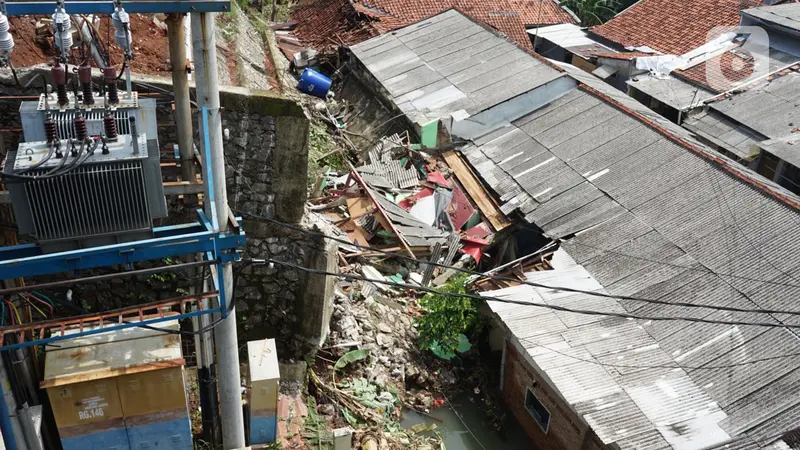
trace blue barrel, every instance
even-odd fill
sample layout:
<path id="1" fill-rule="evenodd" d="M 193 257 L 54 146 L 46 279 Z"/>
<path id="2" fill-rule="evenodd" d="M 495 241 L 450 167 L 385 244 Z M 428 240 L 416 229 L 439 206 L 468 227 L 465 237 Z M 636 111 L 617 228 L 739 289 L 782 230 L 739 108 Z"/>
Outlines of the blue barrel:
<path id="1" fill-rule="evenodd" d="M 302 92 L 322 98 L 326 98 L 328 92 L 330 88 L 332 81 L 330 78 L 320 73 L 309 68 L 306 68 L 301 75 L 297 88 Z"/>

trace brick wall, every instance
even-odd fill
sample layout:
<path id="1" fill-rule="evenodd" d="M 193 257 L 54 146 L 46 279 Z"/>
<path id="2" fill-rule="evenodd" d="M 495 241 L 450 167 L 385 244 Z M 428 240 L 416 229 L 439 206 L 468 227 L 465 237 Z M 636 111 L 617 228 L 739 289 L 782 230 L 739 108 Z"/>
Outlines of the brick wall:
<path id="1" fill-rule="evenodd" d="M 545 380 L 537 374 L 512 342 L 506 340 L 505 347 L 506 351 L 503 384 L 503 394 L 506 405 L 536 445 L 536 449 L 545 450 L 598 450 L 606 448 L 588 427 Z M 548 430 L 544 432 L 525 407 L 526 391 L 530 387 L 539 401 L 547 408 L 551 415 Z"/>

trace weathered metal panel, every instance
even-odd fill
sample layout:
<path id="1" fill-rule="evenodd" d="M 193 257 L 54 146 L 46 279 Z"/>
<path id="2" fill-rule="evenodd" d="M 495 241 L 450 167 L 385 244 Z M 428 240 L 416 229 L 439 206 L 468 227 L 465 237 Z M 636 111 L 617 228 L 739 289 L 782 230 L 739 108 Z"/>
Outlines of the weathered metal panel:
<path id="1" fill-rule="evenodd" d="M 182 410 L 184 415 L 188 416 L 187 407 L 187 399 L 184 384 L 183 366 L 117 377 L 117 381 L 122 409 L 126 419 L 142 416 L 156 415 L 162 411 Z"/>
<path id="2" fill-rule="evenodd" d="M 102 379 L 58 387 L 50 387 L 47 391 L 64 450 L 83 450 L 87 448 L 110 449 L 129 449 L 124 419 L 118 392 L 116 379 Z"/>
<path id="3" fill-rule="evenodd" d="M 179 411 L 164 412 L 146 417 L 137 417 L 138 420 L 126 419 L 128 438 L 132 449 L 146 449 L 189 450 L 193 449 L 190 419 L 185 410 Z"/>
<path id="4" fill-rule="evenodd" d="M 95 379 L 110 377 L 132 371 L 143 371 L 152 370 L 153 365 L 170 363 L 179 366 L 183 363 L 181 353 L 180 336 L 142 328 L 128 328 L 108 333 L 102 333 L 64 341 L 59 348 L 47 350 L 44 380 L 41 384 L 45 387 L 70 384 Z M 177 330 L 179 326 L 176 320 L 160 327 Z M 67 335 L 73 332 L 68 330 Z"/>
<path id="5" fill-rule="evenodd" d="M 249 440 L 250 444 L 265 444 L 275 442 L 277 435 L 277 416 L 274 415 L 270 416 L 251 417 L 250 425 Z"/>
<path id="6" fill-rule="evenodd" d="M 99 430 L 90 434 L 81 435 L 67 438 L 62 437 L 61 443 L 63 450 L 84 450 L 88 449 L 107 450 L 126 450 L 131 449 L 128 439 L 127 430 L 123 426 L 105 430 Z"/>
<path id="7" fill-rule="evenodd" d="M 129 441 L 132 449 L 149 448 L 176 450 L 192 450 L 191 427 L 183 371 L 183 366 L 118 377 L 117 381 L 121 405 L 125 420 Z"/>

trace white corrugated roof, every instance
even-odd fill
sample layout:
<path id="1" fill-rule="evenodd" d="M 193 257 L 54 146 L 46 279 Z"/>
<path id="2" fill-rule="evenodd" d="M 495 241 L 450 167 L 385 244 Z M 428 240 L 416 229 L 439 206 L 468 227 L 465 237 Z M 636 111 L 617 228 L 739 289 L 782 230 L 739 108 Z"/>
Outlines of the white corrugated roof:
<path id="1" fill-rule="evenodd" d="M 730 439 L 729 435 L 717 424 L 728 416 L 707 393 L 683 369 L 661 368 L 650 369 L 611 367 L 600 365 L 639 366 L 675 365 L 672 359 L 638 321 L 606 316 L 590 316 L 538 307 L 489 301 L 489 305 L 527 353 L 529 357 L 548 377 L 571 406 L 581 414 L 604 443 L 618 442 L 624 448 L 643 448 L 640 442 L 627 446 L 623 441 L 637 442 L 636 437 L 657 433 L 674 449 L 698 449 Z M 525 285 L 483 293 L 483 295 L 572 308 L 609 312 L 625 313 L 618 300 Z M 565 250 L 560 249 L 553 255 L 552 270 L 526 273 L 527 280 L 546 285 L 607 293 L 600 283 L 582 266 L 576 263 Z M 657 448 L 664 448 L 656 441 L 652 441 Z"/>
<path id="2" fill-rule="evenodd" d="M 579 26 L 572 24 L 557 24 L 535 29 L 531 29 L 527 32 L 532 36 L 536 35 L 540 38 L 545 39 L 558 46 L 564 48 L 593 45 L 599 45 L 597 42 L 589 38 L 586 32 Z M 608 49 L 610 52 L 614 50 Z"/>

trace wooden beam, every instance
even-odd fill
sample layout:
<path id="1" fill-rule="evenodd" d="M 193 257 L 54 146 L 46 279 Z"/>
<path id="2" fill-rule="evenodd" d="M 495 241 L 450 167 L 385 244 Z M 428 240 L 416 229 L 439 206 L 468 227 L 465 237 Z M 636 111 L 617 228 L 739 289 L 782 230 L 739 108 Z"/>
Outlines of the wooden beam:
<path id="1" fill-rule="evenodd" d="M 404 237 L 395 226 L 389 218 L 389 216 L 379 202 L 373 197 L 367 184 L 352 164 L 350 164 L 351 171 L 349 175 L 359 183 L 367 196 L 377 209 L 380 215 L 382 215 L 385 220 L 386 224 L 388 224 L 391 230 L 398 238 L 405 249 L 412 258 L 416 258 L 416 256 Z"/>
<path id="2" fill-rule="evenodd" d="M 463 160 L 460 155 L 454 151 L 448 151 L 443 153 L 444 159 L 453 172 L 459 182 L 465 189 L 472 200 L 478 207 L 481 212 L 490 222 L 497 232 L 512 224 L 500 210 L 499 207 L 490 194 L 484 189 L 482 184 L 470 168 Z"/>
<path id="3" fill-rule="evenodd" d="M 195 194 L 204 193 L 204 185 L 202 181 L 175 181 L 173 182 L 164 182 L 163 184 L 165 196 L 171 196 Z"/>

